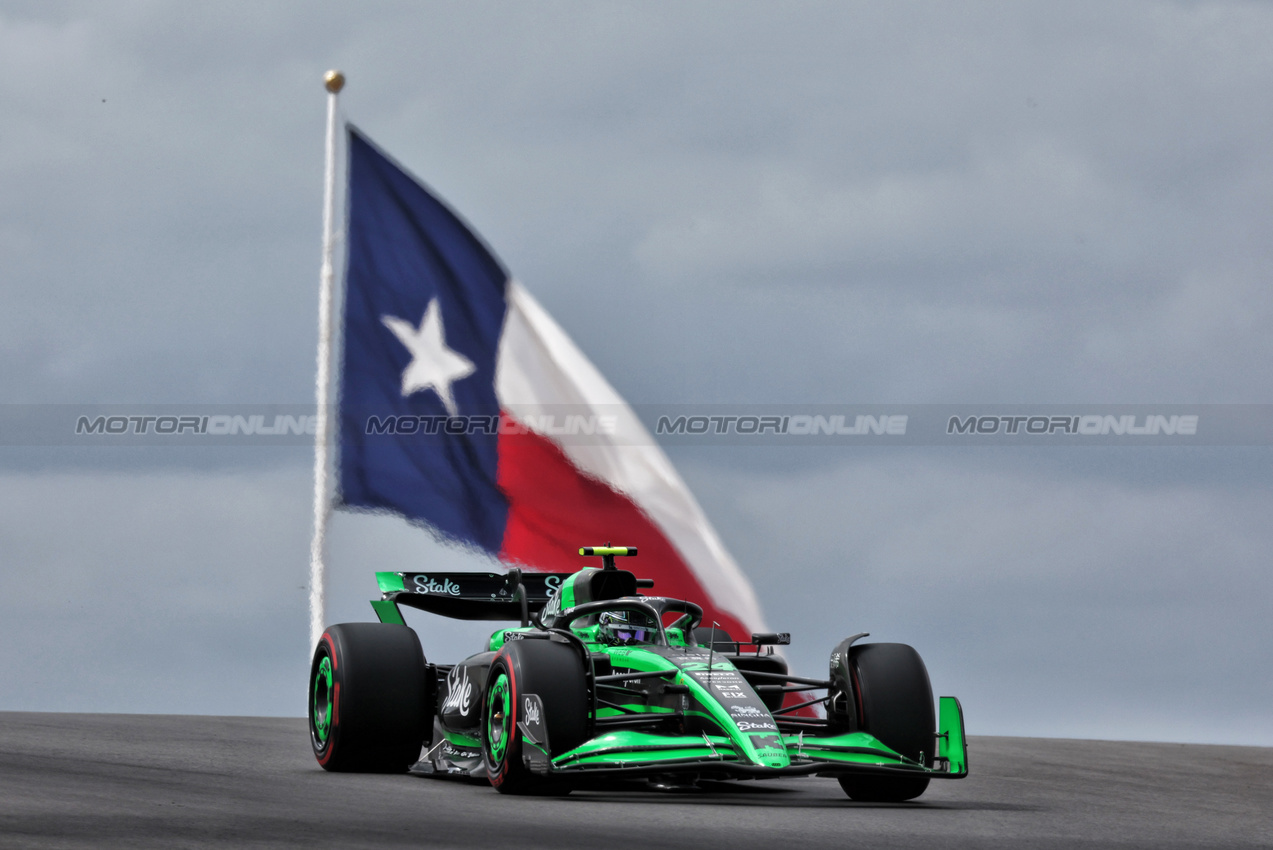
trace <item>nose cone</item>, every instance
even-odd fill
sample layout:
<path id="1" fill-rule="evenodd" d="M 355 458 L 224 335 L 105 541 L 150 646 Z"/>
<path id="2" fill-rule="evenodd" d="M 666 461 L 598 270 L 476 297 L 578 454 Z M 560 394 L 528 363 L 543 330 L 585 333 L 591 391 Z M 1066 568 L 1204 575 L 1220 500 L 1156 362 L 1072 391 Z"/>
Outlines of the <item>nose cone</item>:
<path id="1" fill-rule="evenodd" d="M 763 701 L 737 668 L 725 657 L 699 649 L 684 653 L 676 662 L 682 672 L 679 681 L 689 687 L 691 695 L 733 741 L 740 755 L 753 764 L 764 768 L 784 768 L 790 766 L 790 758 L 775 719 Z"/>
<path id="2" fill-rule="evenodd" d="M 754 753 L 753 760 L 757 765 L 773 768 L 784 768 L 790 765 L 790 760 L 781 734 L 775 731 L 762 733 L 756 732 L 741 731 L 741 734 L 747 737 Z"/>

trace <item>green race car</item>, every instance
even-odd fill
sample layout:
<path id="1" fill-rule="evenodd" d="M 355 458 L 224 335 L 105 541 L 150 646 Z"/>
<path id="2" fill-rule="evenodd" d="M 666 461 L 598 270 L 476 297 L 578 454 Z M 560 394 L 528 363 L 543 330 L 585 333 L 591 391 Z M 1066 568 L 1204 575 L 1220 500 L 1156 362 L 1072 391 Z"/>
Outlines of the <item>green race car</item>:
<path id="1" fill-rule="evenodd" d="M 327 770 L 403 772 L 484 779 L 503 793 L 563 793 L 601 779 L 644 778 L 661 787 L 687 787 L 700 780 L 773 778 L 807 774 L 834 777 L 853 800 L 904 801 L 921 796 L 932 779 L 963 778 L 968 770 L 962 711 L 956 697 L 941 697 L 936 712 L 925 666 L 915 650 L 904 644 L 856 643 L 865 633 L 845 639 L 831 652 L 828 678 L 792 676 L 773 646 L 790 643 L 788 634 L 751 634 L 745 641 L 701 625 L 702 609 L 692 602 L 638 593 L 653 584 L 615 566 L 615 557 L 636 555 L 633 547 L 588 547 L 579 554 L 602 557 L 603 566 L 570 573 L 377 573 L 382 598 L 371 602 L 381 622 L 332 625 L 324 632 L 313 657 L 309 694 L 309 724 L 314 754 Z M 458 619 L 521 621 L 492 633 L 485 650 L 451 666 L 427 663 L 417 635 L 401 617 L 401 604 Z"/>

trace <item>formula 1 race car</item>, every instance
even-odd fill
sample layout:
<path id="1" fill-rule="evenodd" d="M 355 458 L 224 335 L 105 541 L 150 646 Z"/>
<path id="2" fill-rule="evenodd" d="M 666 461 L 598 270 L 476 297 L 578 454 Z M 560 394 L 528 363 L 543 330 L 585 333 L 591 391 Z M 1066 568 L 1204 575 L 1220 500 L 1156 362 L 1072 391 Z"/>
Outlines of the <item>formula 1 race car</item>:
<path id="1" fill-rule="evenodd" d="M 741 641 L 716 628 L 699 628 L 704 611 L 692 602 L 637 593 L 654 583 L 615 567 L 615 557 L 636 555 L 633 547 L 589 547 L 579 554 L 602 557 L 604 566 L 571 573 L 376 573 L 383 598 L 371 602 L 381 622 L 332 625 L 323 633 L 313 657 L 309 693 L 309 727 L 316 760 L 328 771 L 400 772 L 485 779 L 502 793 L 559 794 L 601 779 L 643 777 L 662 787 L 687 787 L 702 779 L 761 779 L 813 774 L 835 778 L 854 801 L 905 801 L 921 796 L 932 779 L 963 778 L 968 770 L 962 711 L 955 697 L 941 697 L 936 718 L 927 670 L 914 648 L 898 643 L 856 643 L 865 633 L 845 639 L 831 652 L 828 679 L 793 676 L 772 646 L 789 644 L 788 634 L 753 634 Z M 400 604 L 457 619 L 520 621 L 521 626 L 496 629 L 484 651 L 453 665 L 428 664 L 415 631 L 404 624 Z M 825 717 L 812 716 L 815 704 L 825 706 Z"/>

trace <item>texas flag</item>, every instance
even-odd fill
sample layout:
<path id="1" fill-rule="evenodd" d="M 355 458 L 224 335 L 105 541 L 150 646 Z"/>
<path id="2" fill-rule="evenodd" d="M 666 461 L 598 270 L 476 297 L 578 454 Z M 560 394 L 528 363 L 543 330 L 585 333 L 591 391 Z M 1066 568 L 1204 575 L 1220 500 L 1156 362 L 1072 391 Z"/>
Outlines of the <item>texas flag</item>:
<path id="1" fill-rule="evenodd" d="M 340 405 L 339 503 L 350 509 L 393 512 L 427 525 L 446 538 L 531 570 L 570 571 L 583 566 L 578 547 L 605 544 L 636 546 L 640 554 L 628 568 L 655 581 L 655 594 L 703 603 L 707 626 L 716 621 L 738 639 L 764 627 L 755 594 L 675 469 L 629 406 L 526 289 L 511 277 L 479 237 L 437 198 L 351 126 L 349 133 L 348 253 Z"/>

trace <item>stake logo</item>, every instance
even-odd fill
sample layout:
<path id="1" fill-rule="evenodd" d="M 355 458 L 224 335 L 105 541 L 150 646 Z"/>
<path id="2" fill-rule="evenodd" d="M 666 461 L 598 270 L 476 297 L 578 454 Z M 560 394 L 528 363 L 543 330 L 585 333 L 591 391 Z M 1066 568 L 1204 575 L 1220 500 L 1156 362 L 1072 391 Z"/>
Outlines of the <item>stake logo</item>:
<path id="1" fill-rule="evenodd" d="M 472 687 L 467 674 L 467 666 L 457 666 L 448 674 L 447 681 L 448 691 L 447 696 L 441 707 L 442 712 L 449 712 L 458 711 L 461 716 L 467 717 L 471 706 Z"/>
<path id="2" fill-rule="evenodd" d="M 446 578 L 441 582 L 431 579 L 425 575 L 415 575 L 413 578 L 416 591 L 421 593 L 457 596 L 461 595 L 459 585 Z"/>
<path id="3" fill-rule="evenodd" d="M 528 695 L 524 700 L 524 706 L 525 722 L 528 724 L 538 724 L 540 720 L 540 713 L 538 701 L 533 699 Z"/>

